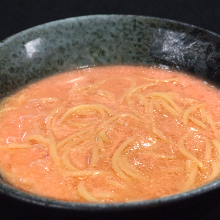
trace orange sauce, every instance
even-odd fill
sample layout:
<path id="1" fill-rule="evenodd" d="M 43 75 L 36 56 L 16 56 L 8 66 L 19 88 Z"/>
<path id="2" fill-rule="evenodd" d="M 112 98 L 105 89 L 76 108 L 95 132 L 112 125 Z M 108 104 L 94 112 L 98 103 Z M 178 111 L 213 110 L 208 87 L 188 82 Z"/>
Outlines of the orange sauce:
<path id="1" fill-rule="evenodd" d="M 219 166 L 219 158 L 218 151 L 212 141 L 217 138 L 210 124 L 202 115 L 200 108 L 190 113 L 190 116 L 202 122 L 205 127 L 203 128 L 191 120 L 187 118 L 187 127 L 184 123 L 183 114 L 188 108 L 195 104 L 202 103 L 206 112 L 211 116 L 215 123 L 215 128 L 219 133 L 220 111 L 220 96 L 218 91 L 209 85 L 191 76 L 177 72 L 161 69 L 136 66 L 124 66 L 97 67 L 77 70 L 55 75 L 28 86 L 17 93 L 5 102 L 3 108 L 9 109 L 1 114 L 0 127 L 1 131 L 0 138 L 0 164 L 3 177 L 16 187 L 22 190 L 39 195 L 60 200 L 79 202 L 89 202 L 78 192 L 79 184 L 83 183 L 84 189 L 99 202 L 120 202 L 151 199 L 171 195 L 203 185 L 207 182 L 213 171 L 212 161 Z M 26 139 L 31 135 L 39 135 L 48 140 L 49 133 L 47 125 L 50 114 L 56 109 L 58 110 L 51 120 L 51 129 L 56 145 L 69 136 L 89 128 L 87 139 L 74 145 L 80 137 L 72 139 L 73 143 L 69 142 L 56 150 L 60 159 L 58 163 L 52 159 L 48 144 Z M 130 180 L 127 182 L 114 172 L 112 158 L 117 149 L 127 140 L 133 136 L 134 140 L 119 154 L 129 165 L 128 169 L 138 175 L 140 179 L 132 177 L 122 171 Z M 187 132 L 192 132 L 191 136 L 187 137 L 183 143 L 186 150 L 204 164 L 204 170 L 198 167 L 195 179 L 192 185 L 185 187 L 190 175 L 186 164 L 190 159 L 181 153 L 178 145 L 179 141 Z M 91 166 L 93 149 L 98 146 L 98 135 L 93 133 L 104 120 L 108 120 L 116 115 L 123 115 L 122 117 L 109 124 L 104 132 L 106 138 L 103 142 L 103 149 L 98 149 L 99 159 Z M 70 163 L 78 170 L 89 170 L 106 171 L 104 175 L 98 174 L 74 177 L 68 174 L 73 171 L 63 165 L 62 158 L 66 149 L 70 149 L 67 156 Z M 95 105 L 98 104 L 104 106 L 112 112 L 104 111 L 104 116 L 97 110 L 86 110 L 68 115 L 62 123 L 60 119 L 69 109 L 83 105 Z M 149 95 L 155 93 L 167 94 L 171 99 L 183 112 L 178 112 L 167 100 Z M 128 99 L 125 95 L 129 90 L 145 84 L 150 85 L 137 89 Z M 212 158 L 205 159 L 207 152 L 206 140 L 210 141 Z M 170 108 L 174 109 L 177 115 L 171 114 L 161 103 L 166 103 Z M 9 144 L 22 144 L 29 147 L 14 148 Z M 152 123 L 156 128 L 159 133 L 152 131 Z M 166 81 L 159 81 L 172 78 L 176 80 Z M 138 120 L 125 114 L 136 116 Z M 196 163 L 192 159 L 191 165 Z"/>

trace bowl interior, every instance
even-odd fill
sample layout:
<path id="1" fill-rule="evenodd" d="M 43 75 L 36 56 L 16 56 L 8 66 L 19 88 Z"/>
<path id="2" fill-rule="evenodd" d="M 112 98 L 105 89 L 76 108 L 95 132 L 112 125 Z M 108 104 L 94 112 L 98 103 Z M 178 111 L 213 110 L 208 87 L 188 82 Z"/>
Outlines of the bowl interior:
<path id="1" fill-rule="evenodd" d="M 60 72 L 76 68 L 80 68 L 88 66 L 120 64 L 163 65 L 179 70 L 189 72 L 206 79 L 217 85 L 220 81 L 220 37 L 217 35 L 193 26 L 163 19 L 138 16 L 112 15 L 98 15 L 66 19 L 53 22 L 35 27 L 22 32 L 11 37 L 0 43 L 0 98 L 10 94 L 29 83 L 47 76 Z M 75 209 L 104 209 L 121 208 L 149 207 L 190 197 L 210 190 L 220 186 L 220 181 L 216 181 L 200 188 L 195 190 L 177 195 L 159 199 L 123 204 L 81 204 L 51 200 L 28 194 L 15 189 L 10 186 L 1 179 L 0 188 L 0 192 L 22 200 L 47 206 Z"/>

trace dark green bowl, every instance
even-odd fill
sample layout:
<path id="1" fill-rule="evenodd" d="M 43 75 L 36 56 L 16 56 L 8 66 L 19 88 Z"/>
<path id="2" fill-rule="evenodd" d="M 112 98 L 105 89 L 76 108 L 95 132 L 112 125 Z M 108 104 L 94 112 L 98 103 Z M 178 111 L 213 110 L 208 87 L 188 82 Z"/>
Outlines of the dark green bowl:
<path id="1" fill-rule="evenodd" d="M 95 16 L 78 17 L 53 22 L 35 27 L 19 33 L 7 39 L 0 43 L 0 97 L 3 97 L 15 91 L 28 83 L 56 73 L 80 67 L 99 65 L 118 64 L 164 65 L 178 70 L 190 72 L 211 82 L 217 85 L 220 81 L 220 37 L 214 33 L 192 26 L 169 20 L 148 17 L 120 15 L 97 15 Z M 90 211 L 104 211 L 138 209 L 147 209 L 198 196 L 216 189 L 220 187 L 220 180 L 217 180 L 207 185 L 191 191 L 163 198 L 144 201 L 126 203 L 104 204 L 88 204 L 58 201 L 37 196 L 20 191 L 1 180 L 0 185 L 0 192 L 11 197 L 33 204 L 40 205 L 46 207 L 54 207 L 64 209 Z"/>

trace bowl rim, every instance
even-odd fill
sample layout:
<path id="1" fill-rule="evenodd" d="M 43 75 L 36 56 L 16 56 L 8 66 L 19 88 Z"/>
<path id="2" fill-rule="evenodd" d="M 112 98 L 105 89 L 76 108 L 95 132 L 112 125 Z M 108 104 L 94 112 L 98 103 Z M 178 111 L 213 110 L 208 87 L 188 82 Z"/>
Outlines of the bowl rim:
<path id="1" fill-rule="evenodd" d="M 140 201 L 123 202 L 115 203 L 85 203 L 71 202 L 59 200 L 43 197 L 23 191 L 17 189 L 12 186 L 0 182 L 0 193 L 18 200 L 35 205 L 51 208 L 55 208 L 67 210 L 84 211 L 118 211 L 138 209 L 145 209 L 153 207 L 157 207 L 163 205 L 181 201 L 192 198 L 192 197 L 202 195 L 216 189 L 220 187 L 220 178 L 200 187 L 189 191 L 168 196 L 159 198 Z M 46 28 L 55 26 L 64 22 L 69 22 L 70 23 L 91 19 L 106 19 L 115 17 L 120 18 L 146 19 L 149 21 L 158 21 L 162 24 L 164 23 L 180 25 L 181 27 L 199 30 L 205 33 L 211 37 L 215 37 L 220 39 L 220 35 L 208 30 L 189 24 L 182 22 L 177 21 L 164 18 L 160 18 L 148 16 L 136 15 L 110 14 L 99 14 L 95 15 L 89 15 L 76 17 L 72 17 L 49 22 L 47 23 L 38 25 L 15 34 L 1 41 L 0 42 L 0 48 L 9 43 L 18 37 L 28 34 L 29 32 L 36 31 L 42 28 Z"/>
<path id="2" fill-rule="evenodd" d="M 88 15 L 72 17 L 57 20 L 48 22 L 31 27 L 14 34 L 0 41 L 0 47 L 7 43 L 11 41 L 15 38 L 20 36 L 21 35 L 27 34 L 32 31 L 35 30 L 35 31 L 46 26 L 50 27 L 56 24 L 66 22 L 70 22 L 76 20 L 81 20 L 81 21 L 89 19 L 96 19 L 112 17 L 139 18 L 150 20 L 154 20 L 162 22 L 164 22 L 172 24 L 178 24 L 183 26 L 187 28 L 194 28 L 198 30 L 203 31 L 211 35 L 216 37 L 220 37 L 220 35 L 207 29 L 199 27 L 195 25 L 179 21 L 171 19 L 157 17 L 151 16 L 138 15 L 124 14 L 96 14 L 92 15 Z"/>

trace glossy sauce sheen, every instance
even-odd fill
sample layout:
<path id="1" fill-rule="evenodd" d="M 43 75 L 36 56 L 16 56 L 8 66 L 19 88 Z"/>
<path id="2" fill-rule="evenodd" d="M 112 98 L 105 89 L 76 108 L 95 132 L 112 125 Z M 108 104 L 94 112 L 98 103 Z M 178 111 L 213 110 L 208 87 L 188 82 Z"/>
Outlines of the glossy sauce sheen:
<path id="1" fill-rule="evenodd" d="M 203 103 L 207 112 L 212 116 L 217 130 L 219 130 L 220 114 L 220 96 L 218 91 L 209 85 L 188 75 L 162 69 L 134 66 L 108 66 L 83 69 L 52 76 L 27 87 L 14 95 L 14 99 L 7 101 L 3 106 L 9 110 L 1 114 L 0 127 L 1 131 L 0 138 L 0 164 L 3 176 L 12 184 L 22 190 L 47 197 L 65 201 L 88 202 L 78 191 L 79 183 L 83 182 L 84 189 L 99 202 L 119 202 L 151 199 L 171 195 L 203 185 L 212 174 L 212 160 L 219 166 L 219 156 L 216 148 L 212 143 L 212 139 L 217 139 L 208 122 L 202 119 L 199 111 L 194 111 L 190 115 L 201 121 L 207 126 L 204 130 L 188 119 L 187 126 L 183 125 L 183 118 L 173 115 L 161 106 L 162 99 L 155 99 L 152 113 L 148 109 L 134 92 L 130 99 L 133 110 L 128 106 L 127 99 L 121 98 L 132 85 L 137 86 L 154 83 L 154 85 L 136 90 L 140 94 L 146 96 L 154 92 L 166 94 L 184 111 L 195 103 Z M 104 149 L 99 149 L 99 159 L 93 167 L 90 166 L 93 148 L 97 145 L 97 138 L 92 138 L 79 143 L 75 146 L 67 145 L 70 149 L 68 160 L 79 170 L 103 170 L 109 172 L 109 175 L 95 175 L 73 177 L 64 173 L 72 171 L 51 159 L 50 151 L 46 144 L 31 140 L 26 143 L 33 147 L 6 150 L 8 145 L 13 143 L 24 144 L 26 139 L 29 135 L 38 134 L 48 139 L 48 133 L 46 125 L 49 114 L 58 108 L 57 113 L 52 121 L 52 130 L 56 143 L 75 133 L 86 129 L 86 125 L 78 128 L 71 125 L 69 121 L 88 124 L 91 131 L 87 134 L 91 134 L 103 120 L 98 112 L 94 111 L 87 115 L 70 115 L 67 120 L 61 123 L 60 119 L 65 112 L 76 106 L 100 104 L 105 106 L 115 114 L 130 114 L 143 117 L 148 123 L 143 123 L 128 117 L 121 117 L 115 124 L 111 124 L 105 132 L 110 141 L 104 142 Z M 112 158 L 118 147 L 131 137 L 135 138 L 119 155 L 126 157 L 129 164 L 129 169 L 133 172 L 137 172 L 141 180 L 130 177 L 130 183 L 125 181 L 116 174 L 112 167 Z M 194 132 L 192 136 L 184 141 L 184 145 L 187 151 L 198 158 L 205 166 L 205 171 L 198 169 L 194 183 L 185 189 L 185 185 L 190 175 L 186 165 L 187 158 L 179 150 L 178 141 L 189 130 Z M 212 159 L 204 159 L 206 153 L 205 139 L 210 140 Z M 149 115 L 153 114 L 155 125 L 165 139 L 152 132 L 152 119 Z M 150 81 L 145 78 L 159 80 L 164 79 L 177 78 L 177 81 L 166 82 Z M 79 92 L 77 89 L 88 85 L 96 85 L 93 89 L 88 88 Z M 109 178 L 118 183 L 118 187 L 108 183 Z M 58 149 L 58 155 L 61 157 L 66 147 Z M 114 116 L 105 112 L 106 120 Z M 149 106 L 153 97 L 148 97 L 147 102 Z"/>

